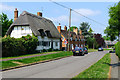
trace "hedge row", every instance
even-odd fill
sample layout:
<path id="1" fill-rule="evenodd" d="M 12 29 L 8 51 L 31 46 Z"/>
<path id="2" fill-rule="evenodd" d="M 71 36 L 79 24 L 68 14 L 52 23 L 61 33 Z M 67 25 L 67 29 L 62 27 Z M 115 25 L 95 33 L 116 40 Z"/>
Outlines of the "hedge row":
<path id="1" fill-rule="evenodd" d="M 116 54 L 120 59 L 120 41 L 115 44 L 115 50 Z"/>
<path id="2" fill-rule="evenodd" d="M 36 49 L 38 41 L 37 37 L 28 35 L 26 36 L 21 37 L 23 38 L 12 38 L 14 37 L 10 38 L 12 37 L 7 37 L 2 39 L 2 57 L 6 57 L 17 56 L 21 55 L 34 53 Z"/>

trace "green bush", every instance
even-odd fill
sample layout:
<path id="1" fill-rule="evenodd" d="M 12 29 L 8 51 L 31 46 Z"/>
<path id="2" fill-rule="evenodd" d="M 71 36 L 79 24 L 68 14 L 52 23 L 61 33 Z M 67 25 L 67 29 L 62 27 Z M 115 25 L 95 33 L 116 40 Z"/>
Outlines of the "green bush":
<path id="1" fill-rule="evenodd" d="M 116 43 L 115 46 L 115 50 L 116 54 L 119 58 L 120 60 L 120 41 Z"/>
<path id="2" fill-rule="evenodd" d="M 49 51 L 47 52 L 50 52 L 54 50 L 51 48 L 47 50 Z"/>
<path id="3" fill-rule="evenodd" d="M 2 56 L 5 57 L 17 56 L 21 55 L 26 54 L 34 53 L 36 49 L 38 40 L 37 37 L 28 35 L 27 36 L 20 38 L 13 38 L 12 36 L 12 38 L 8 36 L 8 37 L 2 39 Z"/>

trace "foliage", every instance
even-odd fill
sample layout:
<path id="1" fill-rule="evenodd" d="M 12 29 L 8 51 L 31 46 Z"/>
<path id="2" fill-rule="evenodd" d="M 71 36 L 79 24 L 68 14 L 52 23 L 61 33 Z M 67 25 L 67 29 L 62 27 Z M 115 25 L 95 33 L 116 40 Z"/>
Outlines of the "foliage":
<path id="1" fill-rule="evenodd" d="M 93 44 L 95 49 L 97 49 L 99 46 L 99 44 L 97 43 L 95 38 L 93 38 L 89 37 L 88 39 L 87 37 L 87 42 L 88 48 L 93 48 Z"/>
<path id="2" fill-rule="evenodd" d="M 120 59 L 120 41 L 115 44 L 115 50 L 116 54 Z"/>
<path id="3" fill-rule="evenodd" d="M 109 26 L 105 29 L 104 33 L 108 35 L 106 36 L 109 36 L 112 41 L 116 39 L 116 36 L 119 36 L 120 28 L 120 15 L 119 17 L 120 13 L 120 2 L 117 3 L 119 4 L 116 4 L 112 7 L 109 8 L 109 18 L 110 16 L 109 22 Z"/>
<path id="4" fill-rule="evenodd" d="M 73 31 L 74 27 L 76 30 L 77 27 L 76 26 L 72 26 L 71 28 L 70 26 L 70 31 L 74 32 Z M 68 30 L 69 32 L 69 29 Z"/>
<path id="5" fill-rule="evenodd" d="M 104 40 L 110 40 L 110 37 L 107 36 L 103 36 Z"/>
<path id="6" fill-rule="evenodd" d="M 86 39 L 87 38 L 89 37 L 89 33 L 88 30 L 90 26 L 89 23 L 85 22 L 82 22 L 80 25 L 80 30 L 82 30 L 83 37 L 84 35 Z"/>
<path id="7" fill-rule="evenodd" d="M 88 32 L 91 33 L 93 33 L 94 32 L 91 27 L 90 27 Z"/>
<path id="8" fill-rule="evenodd" d="M 96 63 L 81 73 L 73 78 L 71 79 L 74 80 L 82 80 L 80 79 L 85 80 L 90 80 L 88 79 L 93 80 L 97 80 L 95 79 L 99 80 L 100 77 L 100 80 L 105 79 L 103 78 L 108 78 L 109 68 L 111 66 L 109 66 L 111 59 L 110 60 L 110 55 L 108 52 L 105 56 Z"/>
<path id="9" fill-rule="evenodd" d="M 38 42 L 37 38 L 33 36 L 32 37 L 29 35 L 26 36 L 21 38 L 13 38 L 12 36 L 12 38 L 8 36 L 8 37 L 2 39 L 2 56 L 5 57 L 13 56 L 17 56 L 21 55 L 26 54 L 34 53 L 37 46 L 37 42 Z"/>
<path id="10" fill-rule="evenodd" d="M 4 37 L 8 29 L 13 22 L 12 18 L 10 21 L 8 18 L 6 14 L 2 13 L 1 15 L 0 13 L 0 25 L 3 25 L 2 26 L 2 37 Z M 1 26 L 0 27 L 1 30 Z"/>
<path id="11" fill-rule="evenodd" d="M 109 28 L 111 27 L 110 26 L 106 27 L 106 29 L 104 31 L 104 32 L 107 36 L 108 37 L 109 37 L 111 41 L 112 41 L 116 39 L 116 35 L 119 33 L 117 32 L 113 29 Z"/>

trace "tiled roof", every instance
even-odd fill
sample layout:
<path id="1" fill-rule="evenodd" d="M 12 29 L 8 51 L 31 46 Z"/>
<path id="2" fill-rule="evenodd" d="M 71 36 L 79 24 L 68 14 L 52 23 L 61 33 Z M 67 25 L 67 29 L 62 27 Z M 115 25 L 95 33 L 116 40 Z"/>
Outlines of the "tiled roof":
<path id="1" fill-rule="evenodd" d="M 80 36 L 83 36 L 79 34 L 77 36 L 75 32 L 70 32 L 70 35 L 73 39 L 74 40 L 77 38 L 78 41 L 80 39 Z M 61 30 L 61 34 L 67 39 L 68 39 L 68 35 L 69 31 L 63 30 Z M 81 37 L 81 39 L 82 38 L 84 37 Z"/>

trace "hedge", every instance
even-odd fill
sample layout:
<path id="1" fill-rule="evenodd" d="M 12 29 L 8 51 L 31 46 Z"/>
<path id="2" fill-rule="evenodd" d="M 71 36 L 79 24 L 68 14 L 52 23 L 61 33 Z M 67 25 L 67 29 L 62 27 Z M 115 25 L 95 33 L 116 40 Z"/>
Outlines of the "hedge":
<path id="1" fill-rule="evenodd" d="M 12 36 L 12 38 L 8 36 L 8 37 L 2 39 L 2 57 L 6 57 L 17 56 L 27 54 L 34 53 L 36 49 L 38 41 L 37 37 L 28 35 L 26 36 L 21 37 L 23 38 L 13 38 Z"/>
<path id="2" fill-rule="evenodd" d="M 115 52 L 116 54 L 119 58 L 120 60 L 120 41 L 116 43 L 115 46 Z"/>

